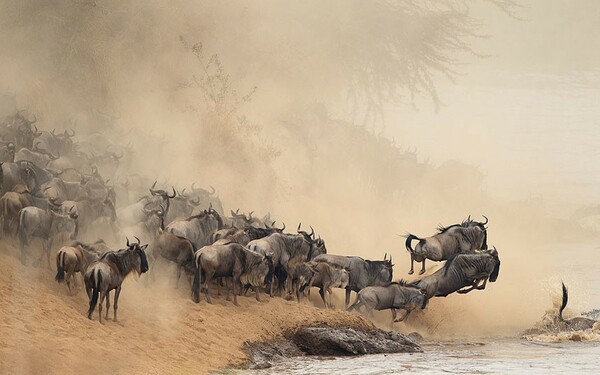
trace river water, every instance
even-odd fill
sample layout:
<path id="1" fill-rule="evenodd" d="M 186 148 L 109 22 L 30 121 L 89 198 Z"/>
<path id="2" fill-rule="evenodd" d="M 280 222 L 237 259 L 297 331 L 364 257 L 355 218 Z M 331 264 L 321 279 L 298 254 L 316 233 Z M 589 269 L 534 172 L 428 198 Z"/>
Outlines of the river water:
<path id="1" fill-rule="evenodd" d="M 600 342 L 596 341 L 577 342 L 567 341 L 554 343 L 548 342 L 536 342 L 512 339 L 501 339 L 495 341 L 427 343 L 423 344 L 424 353 L 406 354 L 372 355 L 343 358 L 296 358 L 277 363 L 272 368 L 261 370 L 252 370 L 240 372 L 247 375 L 272 374 L 354 374 L 358 375 L 407 373 L 438 374 L 502 374 L 513 373 L 544 374 L 557 373 L 566 374 L 585 373 L 596 374 L 600 373 Z"/>

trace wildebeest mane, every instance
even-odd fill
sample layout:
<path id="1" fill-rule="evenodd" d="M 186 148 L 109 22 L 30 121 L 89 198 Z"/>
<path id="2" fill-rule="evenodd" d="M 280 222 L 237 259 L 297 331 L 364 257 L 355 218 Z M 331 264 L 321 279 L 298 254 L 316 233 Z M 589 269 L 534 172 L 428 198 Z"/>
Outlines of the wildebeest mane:
<path id="1" fill-rule="evenodd" d="M 445 227 L 441 225 L 437 225 L 439 226 L 436 228 L 438 230 L 438 234 L 444 233 L 450 229 L 454 227 L 461 226 L 461 224 L 453 224 Z"/>
<path id="2" fill-rule="evenodd" d="M 75 241 L 70 245 L 73 247 L 80 247 L 88 252 L 93 253 L 99 253 L 99 250 L 93 245 L 101 244 L 105 244 L 103 240 L 99 240 L 95 242 L 93 243 L 95 244 L 90 244 L 79 241 Z"/>

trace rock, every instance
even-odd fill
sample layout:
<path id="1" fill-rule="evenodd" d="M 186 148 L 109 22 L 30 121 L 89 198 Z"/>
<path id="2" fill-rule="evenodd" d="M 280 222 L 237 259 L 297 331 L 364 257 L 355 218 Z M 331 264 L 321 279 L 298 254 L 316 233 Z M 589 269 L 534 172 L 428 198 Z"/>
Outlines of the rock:
<path id="1" fill-rule="evenodd" d="M 423 340 L 423 336 L 417 332 L 412 332 L 407 335 L 407 336 L 410 340 L 416 343 L 420 344 Z"/>
<path id="2" fill-rule="evenodd" d="M 249 359 L 243 367 L 251 369 L 263 369 L 272 367 L 272 362 L 286 358 L 304 355 L 293 342 L 284 339 L 259 342 L 244 344 L 244 350 L 248 355 Z"/>
<path id="3" fill-rule="evenodd" d="M 371 329 L 359 330 L 352 328 L 308 327 L 301 327 L 292 335 L 292 340 L 298 347 L 302 351 L 310 355 L 342 356 L 368 354 L 414 352 L 422 352 L 421 347 L 406 336 L 400 333 L 380 330 L 375 328 Z"/>

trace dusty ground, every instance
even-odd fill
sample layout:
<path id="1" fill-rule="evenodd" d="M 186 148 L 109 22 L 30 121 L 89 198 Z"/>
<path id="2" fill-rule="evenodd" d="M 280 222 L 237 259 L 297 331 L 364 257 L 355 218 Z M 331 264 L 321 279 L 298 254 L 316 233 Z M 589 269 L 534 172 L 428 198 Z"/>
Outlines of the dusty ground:
<path id="1" fill-rule="evenodd" d="M 182 282 L 178 291 L 167 283 L 149 284 L 145 278 L 130 278 L 125 281 L 119 304 L 119 322 L 109 320 L 102 326 L 96 319 L 91 321 L 86 318 L 87 302 L 85 293 L 80 286 L 76 295 L 68 296 L 64 285 L 58 285 L 54 280 L 55 271 L 22 265 L 16 257 L 14 250 L 0 245 L 0 373 L 66 374 L 71 373 L 106 373 L 171 374 L 204 373 L 243 361 L 245 357 L 242 347 L 245 341 L 265 340 L 276 337 L 286 330 L 303 324 L 324 323 L 336 326 L 346 325 L 365 326 L 371 324 L 359 316 L 338 310 L 328 311 L 307 305 L 262 295 L 264 302 L 259 303 L 252 297 L 240 297 L 240 308 L 222 298 L 213 300 L 213 306 L 203 300 L 197 305 L 188 298 L 189 289 Z"/>

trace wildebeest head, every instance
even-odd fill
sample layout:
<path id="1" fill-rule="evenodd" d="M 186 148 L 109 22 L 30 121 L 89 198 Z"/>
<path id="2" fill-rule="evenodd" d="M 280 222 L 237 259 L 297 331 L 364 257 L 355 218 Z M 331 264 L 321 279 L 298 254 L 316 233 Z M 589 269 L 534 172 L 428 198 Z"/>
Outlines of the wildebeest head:
<path id="1" fill-rule="evenodd" d="M 130 252 L 130 259 L 133 261 L 135 270 L 140 274 L 148 271 L 149 267 L 147 257 L 145 251 L 149 244 L 141 245 L 140 243 L 140 239 L 136 236 L 137 243 L 133 242 L 133 243 L 128 242 L 130 241 L 126 237 L 127 243 L 126 242 L 128 252 Z"/>
<path id="2" fill-rule="evenodd" d="M 495 282 L 499 276 L 500 262 L 497 249 L 496 250 L 495 245 L 492 250 L 489 251 L 490 256 L 491 256 L 495 263 L 494 269 L 490 275 L 489 280 L 491 282 Z"/>
<path id="3" fill-rule="evenodd" d="M 481 248 L 482 250 L 486 250 L 488 249 L 487 240 L 487 228 L 486 226 L 489 221 L 487 217 L 484 215 L 482 215 L 485 220 L 485 222 L 479 222 L 471 219 L 470 216 L 460 224 L 464 227 L 469 227 L 476 226 L 480 228 L 483 232 L 483 240 Z"/>
<path id="4" fill-rule="evenodd" d="M 261 256 L 260 260 L 251 264 L 241 276 L 240 279 L 243 285 L 251 285 L 254 287 L 264 287 L 264 285 L 270 282 L 272 277 L 274 267 L 271 255 L 267 255 Z M 260 255 L 255 253 L 253 253 L 253 254 Z"/>
<path id="5" fill-rule="evenodd" d="M 368 263 L 370 276 L 372 277 L 372 285 L 383 285 L 387 283 L 391 282 L 393 275 L 393 265 L 391 255 L 389 261 L 387 258 L 387 252 L 384 256 L 384 260 L 380 261 L 365 261 Z"/>
<path id="6" fill-rule="evenodd" d="M 53 224 L 57 233 L 63 233 L 68 236 L 69 239 L 75 240 L 78 234 L 78 214 L 76 210 L 75 206 L 72 206 L 65 215 L 60 214 L 53 211 L 50 211 L 54 217 Z"/>

